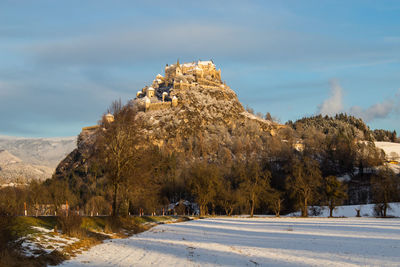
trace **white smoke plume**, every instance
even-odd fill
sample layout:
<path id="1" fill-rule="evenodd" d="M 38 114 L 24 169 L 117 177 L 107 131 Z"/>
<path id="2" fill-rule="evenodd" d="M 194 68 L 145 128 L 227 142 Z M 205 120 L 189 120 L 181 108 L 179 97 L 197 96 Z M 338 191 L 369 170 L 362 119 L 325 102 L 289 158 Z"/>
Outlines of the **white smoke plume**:
<path id="1" fill-rule="evenodd" d="M 385 118 L 392 113 L 396 112 L 400 112 L 400 88 L 397 94 L 391 99 L 387 99 L 379 103 L 374 104 L 367 108 L 363 108 L 359 106 L 353 106 L 345 110 L 343 106 L 343 90 L 338 81 L 334 80 L 331 83 L 331 96 L 318 106 L 318 113 L 322 115 L 334 116 L 336 114 L 341 112 L 345 112 L 356 117 L 361 118 L 365 121 L 368 122 L 372 121 L 376 119 Z"/>
<path id="2" fill-rule="evenodd" d="M 331 94 L 329 98 L 325 100 L 322 104 L 318 106 L 318 113 L 322 115 L 334 116 L 334 115 L 343 111 L 343 105 L 342 101 L 343 95 L 343 90 L 342 88 L 336 80 L 332 80 L 331 83 Z"/>

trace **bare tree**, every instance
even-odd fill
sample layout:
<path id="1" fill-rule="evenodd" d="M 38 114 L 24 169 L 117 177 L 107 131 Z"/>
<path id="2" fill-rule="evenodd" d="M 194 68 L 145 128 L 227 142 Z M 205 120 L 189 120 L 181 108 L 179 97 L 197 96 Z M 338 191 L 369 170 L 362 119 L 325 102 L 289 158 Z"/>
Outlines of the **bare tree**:
<path id="1" fill-rule="evenodd" d="M 283 203 L 284 199 L 283 196 L 283 192 L 280 191 L 272 188 L 268 190 L 268 194 L 267 203 L 270 209 L 272 209 L 276 216 L 276 217 L 280 217 L 280 213 L 283 207 Z"/>
<path id="2" fill-rule="evenodd" d="M 329 176 L 323 179 L 323 191 L 325 200 L 330 212 L 329 217 L 333 217 L 333 211 L 336 207 L 338 205 L 342 204 L 347 197 L 346 189 L 347 190 L 346 186 L 334 176 Z"/>
<path id="3" fill-rule="evenodd" d="M 399 201 L 400 189 L 400 179 L 390 168 L 386 167 L 382 169 L 376 174 L 372 177 L 371 182 L 373 195 L 373 199 L 377 202 L 382 204 L 383 216 L 386 217 L 387 215 L 387 210 L 389 207 L 389 202 L 395 201 Z"/>
<path id="4" fill-rule="evenodd" d="M 288 177 L 287 186 L 287 190 L 290 191 L 292 196 L 296 198 L 297 202 L 301 209 L 301 213 L 302 217 L 308 217 L 308 206 L 310 202 L 314 200 L 317 195 L 317 191 L 319 186 L 320 186 L 322 177 L 318 162 L 308 157 L 306 157 L 301 161 L 297 159 L 292 163 L 291 169 L 291 173 Z"/>
<path id="5" fill-rule="evenodd" d="M 113 192 L 112 201 L 112 216 L 118 216 L 118 204 L 119 190 L 121 185 L 128 177 L 128 175 L 137 159 L 137 154 L 135 151 L 140 137 L 138 131 L 138 122 L 136 118 L 136 113 L 128 107 L 122 108 L 120 111 L 116 103 L 113 108 L 117 110 L 118 112 L 114 114 L 115 118 L 114 122 L 105 126 L 101 131 L 101 135 L 98 139 L 97 147 L 101 162 L 102 162 L 106 177 L 112 187 Z"/>
<path id="6" fill-rule="evenodd" d="M 207 205 L 215 200 L 217 183 L 219 172 L 218 168 L 214 165 L 202 162 L 196 162 L 191 165 L 189 172 L 190 180 L 190 185 L 191 191 L 194 196 L 195 197 L 200 209 L 200 216 L 206 215 L 207 211 Z"/>
<path id="7" fill-rule="evenodd" d="M 266 171 L 262 171 L 259 163 L 255 160 L 251 160 L 251 161 L 244 164 L 244 172 L 242 177 L 242 181 L 239 188 L 245 201 L 249 204 L 250 208 L 250 216 L 253 217 L 255 208 L 257 207 L 262 197 L 266 192 L 269 186 L 270 173 Z"/>

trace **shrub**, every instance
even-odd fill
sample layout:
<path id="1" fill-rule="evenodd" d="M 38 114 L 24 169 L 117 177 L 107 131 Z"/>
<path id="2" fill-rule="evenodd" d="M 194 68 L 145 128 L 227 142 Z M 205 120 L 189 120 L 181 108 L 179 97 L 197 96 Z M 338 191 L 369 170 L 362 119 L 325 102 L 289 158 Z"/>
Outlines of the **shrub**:
<path id="1" fill-rule="evenodd" d="M 82 222 L 82 218 L 78 215 L 74 214 L 72 214 L 68 216 L 61 215 L 63 216 L 58 216 L 58 225 L 64 234 L 71 236 L 80 237 L 84 237 L 85 235 L 85 231 L 81 226 Z"/>
<path id="2" fill-rule="evenodd" d="M 108 217 L 105 224 L 104 231 L 107 233 L 114 233 L 119 232 L 122 227 L 122 223 L 119 217 L 110 216 L 112 217 Z"/>

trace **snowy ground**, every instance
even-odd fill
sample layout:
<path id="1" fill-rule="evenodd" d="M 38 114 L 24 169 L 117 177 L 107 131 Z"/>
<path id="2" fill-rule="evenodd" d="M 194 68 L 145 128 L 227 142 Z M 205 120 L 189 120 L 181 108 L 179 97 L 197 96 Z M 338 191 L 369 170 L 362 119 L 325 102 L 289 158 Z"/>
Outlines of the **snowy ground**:
<path id="1" fill-rule="evenodd" d="M 60 252 L 67 246 L 79 241 L 79 239 L 71 237 L 66 236 L 62 236 L 58 233 L 55 233 L 51 230 L 41 227 L 37 227 L 33 226 L 32 229 L 35 230 L 35 233 L 29 234 L 25 237 L 22 238 L 22 250 L 25 255 L 29 257 L 31 256 L 36 257 L 45 253 L 49 254 L 55 250 L 57 250 Z"/>
<path id="2" fill-rule="evenodd" d="M 395 160 L 399 158 L 400 156 L 400 143 L 384 142 L 375 142 L 375 146 L 379 148 L 384 150 L 384 151 L 388 157 L 388 158 L 392 158 Z"/>
<path id="3" fill-rule="evenodd" d="M 64 262 L 63 266 L 219 266 L 339 266 L 400 266 L 400 219 L 352 218 L 296 218 L 292 217 L 276 218 L 271 217 L 255 218 L 237 218 L 219 217 L 221 218 L 206 219 L 174 224 L 166 224 L 157 226 L 146 232 L 126 239 L 114 239 L 97 246 L 69 261 Z"/>
<path id="4" fill-rule="evenodd" d="M 354 217 L 358 214 L 356 210 L 360 209 L 360 215 L 363 217 L 375 217 L 374 208 L 375 204 L 365 204 L 363 205 L 352 205 L 340 206 L 336 208 L 333 212 L 333 217 Z M 387 216 L 391 216 L 400 217 L 400 203 L 389 203 L 389 208 L 387 212 Z M 317 217 L 329 217 L 329 210 L 326 206 L 321 210 L 321 214 L 317 215 Z M 302 212 L 296 212 L 289 215 L 293 216 L 300 216 Z M 309 215 L 312 216 L 312 206 L 309 209 Z"/>

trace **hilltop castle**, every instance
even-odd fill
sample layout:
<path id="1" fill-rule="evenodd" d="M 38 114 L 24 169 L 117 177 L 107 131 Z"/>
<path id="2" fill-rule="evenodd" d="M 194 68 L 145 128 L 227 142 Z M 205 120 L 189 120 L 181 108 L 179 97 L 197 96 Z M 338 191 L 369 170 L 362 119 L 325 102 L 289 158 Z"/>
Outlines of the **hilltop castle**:
<path id="1" fill-rule="evenodd" d="M 135 101 L 137 101 L 144 111 L 163 109 L 178 106 L 179 101 L 176 95 L 178 90 L 185 90 L 194 88 L 200 85 L 204 87 L 221 87 L 222 89 L 226 86 L 221 81 L 221 70 L 216 68 L 214 63 L 211 61 L 202 61 L 180 64 L 178 59 L 176 64 L 169 65 L 167 64 L 165 68 L 165 75 L 158 74 L 153 82 L 151 86 L 145 86 L 142 90 L 137 92 Z"/>
<path id="2" fill-rule="evenodd" d="M 151 86 L 146 86 L 136 93 L 136 98 L 130 103 L 137 106 L 143 111 L 158 110 L 176 107 L 181 103 L 176 94 L 181 90 L 187 90 L 194 89 L 199 86 L 204 87 L 221 88 L 223 91 L 227 86 L 221 80 L 221 69 L 217 70 L 213 61 L 202 61 L 180 64 L 178 59 L 176 64 L 169 65 L 167 64 L 165 68 L 165 75 L 158 74 L 154 80 Z M 115 117 L 111 114 L 107 114 L 103 116 L 102 120 L 108 123 L 112 123 Z M 96 125 L 82 128 L 83 131 L 90 131 L 98 129 L 100 125 Z"/>

